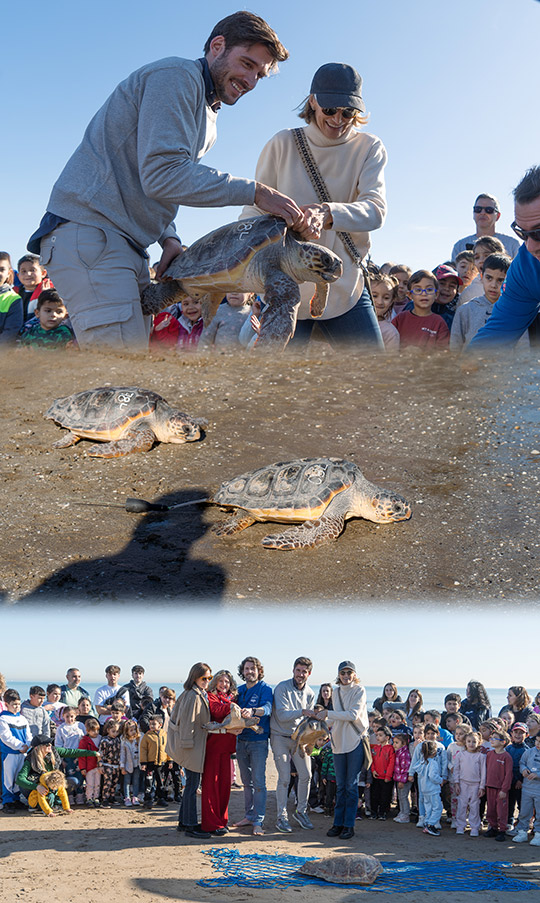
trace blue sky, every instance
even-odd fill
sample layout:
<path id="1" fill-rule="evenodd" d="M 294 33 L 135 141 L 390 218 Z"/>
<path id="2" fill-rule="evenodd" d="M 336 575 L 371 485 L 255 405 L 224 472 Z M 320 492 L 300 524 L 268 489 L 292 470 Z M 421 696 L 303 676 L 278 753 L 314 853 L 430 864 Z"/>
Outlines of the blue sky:
<path id="1" fill-rule="evenodd" d="M 359 603 L 357 607 L 339 605 L 280 607 L 198 604 L 194 606 L 162 609 L 150 603 L 135 608 L 74 604 L 58 610 L 10 607 L 1 612 L 2 635 L 15 641 L 3 643 L 0 669 L 11 681 L 41 679 L 76 663 L 87 681 L 101 681 L 106 663 L 118 662 L 125 676 L 136 660 L 145 666 L 149 681 L 183 682 L 192 662 L 206 660 L 213 669 L 225 667 L 231 670 L 248 654 L 254 654 L 264 662 L 267 681 L 274 683 L 289 677 L 295 657 L 306 654 L 314 660 L 313 685 L 334 678 L 339 661 L 353 659 L 364 684 L 378 687 L 391 679 L 402 687 L 446 686 L 463 690 L 469 679 L 478 679 L 491 688 L 523 683 L 530 691 L 539 689 L 538 661 L 536 655 L 528 655 L 522 628 L 516 632 L 515 624 L 526 625 L 527 636 L 540 636 L 540 608 L 531 604 L 458 607 L 456 599 L 431 606 L 410 604 L 371 606 Z M 520 637 L 517 646 L 504 637 Z"/>
<path id="2" fill-rule="evenodd" d="M 389 258 L 416 267 L 433 266 L 448 256 L 455 240 L 473 230 L 471 207 L 478 192 L 486 190 L 500 197 L 503 214 L 499 225 L 506 233 L 512 220 L 511 191 L 527 167 L 538 162 L 540 130 L 536 87 L 540 4 L 534 0 L 460 0 L 449 3 L 421 0 L 405 3 L 401 0 L 311 0 L 310 4 L 261 1 L 249 7 L 269 20 L 292 55 L 278 75 L 264 82 L 232 108 L 224 108 L 219 117 L 218 142 L 204 162 L 239 176 L 252 177 L 261 147 L 277 130 L 298 125 L 294 108 L 307 95 L 313 71 L 328 60 L 353 64 L 364 77 L 364 97 L 371 117 L 368 129 L 383 139 L 389 154 L 387 173 L 389 212 L 385 228 L 373 236 L 373 258 L 380 263 Z M 164 0 L 95 0 L 91 3 L 74 3 L 70 0 L 28 0 L 23 4 L 8 0 L 1 9 L 5 49 L 2 81 L 5 109 L 2 157 L 4 214 L 0 236 L 0 245 L 18 259 L 45 209 L 51 186 L 80 139 L 88 121 L 118 82 L 143 63 L 169 55 L 197 57 L 215 22 L 239 7 L 236 3 L 208 0 L 203 4 Z M 237 207 L 207 210 L 182 209 L 176 225 L 186 244 L 238 215 Z"/>

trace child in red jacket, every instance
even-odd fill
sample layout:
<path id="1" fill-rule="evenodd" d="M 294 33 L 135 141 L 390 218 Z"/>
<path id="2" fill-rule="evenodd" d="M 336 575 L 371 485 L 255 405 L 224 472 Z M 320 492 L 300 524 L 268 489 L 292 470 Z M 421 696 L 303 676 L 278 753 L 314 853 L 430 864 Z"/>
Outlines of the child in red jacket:
<path id="1" fill-rule="evenodd" d="M 371 789 L 371 819 L 378 818 L 382 820 L 386 820 L 390 811 L 393 787 L 393 776 L 395 764 L 395 753 L 392 743 L 392 733 L 389 727 L 385 726 L 376 729 L 376 743 L 371 747 L 373 759 L 371 768 L 372 776 L 369 782 Z"/>
<path id="2" fill-rule="evenodd" d="M 100 807 L 100 794 L 101 774 L 99 768 L 99 759 L 95 757 L 87 757 L 83 754 L 79 758 L 79 768 L 86 781 L 86 802 L 87 806 Z M 84 750 L 98 751 L 101 739 L 99 722 L 94 718 L 88 718 L 85 725 L 86 734 L 79 742 L 79 749 L 84 753 Z"/>
<path id="3" fill-rule="evenodd" d="M 508 733 L 503 730 L 495 729 L 489 738 L 492 749 L 487 752 L 486 759 L 486 785 L 488 830 L 485 836 L 494 837 L 496 841 L 502 842 L 506 840 L 506 831 L 508 819 L 508 793 L 512 783 L 513 767 L 513 758 L 504 750 L 510 741 Z"/>

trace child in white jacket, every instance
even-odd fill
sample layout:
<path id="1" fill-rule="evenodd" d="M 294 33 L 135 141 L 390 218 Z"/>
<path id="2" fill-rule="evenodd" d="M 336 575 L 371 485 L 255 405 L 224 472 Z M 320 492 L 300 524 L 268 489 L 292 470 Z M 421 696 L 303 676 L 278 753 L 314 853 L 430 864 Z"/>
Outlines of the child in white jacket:
<path id="1" fill-rule="evenodd" d="M 421 748 L 421 755 L 413 758 L 408 779 L 412 782 L 415 772 L 418 776 L 419 793 L 422 799 L 425 813 L 425 822 L 424 833 L 436 836 L 440 836 L 440 829 L 436 827 L 440 820 L 443 810 L 441 796 L 441 788 L 443 781 L 443 760 L 438 754 L 438 749 L 436 741 L 423 741 Z"/>

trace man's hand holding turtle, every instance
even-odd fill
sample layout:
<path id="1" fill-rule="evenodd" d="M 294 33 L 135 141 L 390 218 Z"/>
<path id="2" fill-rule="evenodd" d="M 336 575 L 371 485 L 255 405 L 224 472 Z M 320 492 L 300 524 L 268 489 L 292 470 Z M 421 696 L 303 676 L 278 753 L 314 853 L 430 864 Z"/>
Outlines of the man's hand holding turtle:
<path id="1" fill-rule="evenodd" d="M 163 243 L 162 253 L 156 272 L 156 278 L 160 279 L 168 268 L 171 263 L 176 257 L 184 252 L 181 242 L 177 239 L 169 236 Z"/>
<path id="2" fill-rule="evenodd" d="M 284 219 L 288 226 L 298 233 L 305 240 L 311 240 L 321 235 L 313 225 L 309 225 L 303 212 L 293 200 L 280 192 L 257 181 L 255 195 L 255 206 L 267 213 L 279 216 Z"/>

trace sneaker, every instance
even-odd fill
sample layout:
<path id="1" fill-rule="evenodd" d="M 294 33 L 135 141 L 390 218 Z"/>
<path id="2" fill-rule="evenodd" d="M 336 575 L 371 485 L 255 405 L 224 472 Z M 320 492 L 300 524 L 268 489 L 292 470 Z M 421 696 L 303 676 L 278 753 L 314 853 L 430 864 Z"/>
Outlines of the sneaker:
<path id="1" fill-rule="evenodd" d="M 282 816 L 277 819 L 276 826 L 277 830 L 283 833 L 291 833 L 292 829 L 286 816 Z"/>
<path id="2" fill-rule="evenodd" d="M 506 834 L 503 830 L 502 832 L 498 832 L 496 838 L 495 836 L 495 841 L 500 842 L 505 842 L 507 839 Z"/>
<path id="3" fill-rule="evenodd" d="M 507 828 L 507 832 L 506 830 L 507 835 L 511 836 L 513 837 L 516 833 L 517 835 L 518 831 L 517 827 L 513 827 L 513 825 L 511 828 Z"/>
<path id="4" fill-rule="evenodd" d="M 383 813 L 378 816 L 378 820 L 387 820 L 388 816 L 387 813 Z"/>
<path id="5" fill-rule="evenodd" d="M 131 799 L 130 797 L 126 797 L 124 800 L 124 803 L 125 807 L 132 807 L 133 804 Z"/>
<path id="6" fill-rule="evenodd" d="M 420 816 L 417 821 L 416 826 L 420 828 L 424 828 L 425 824 L 425 817 Z"/>
<path id="7" fill-rule="evenodd" d="M 424 829 L 423 833 L 426 833 L 432 836 L 440 836 L 441 832 L 436 826 L 432 825 L 427 825 Z"/>
<path id="8" fill-rule="evenodd" d="M 94 808 L 101 808 L 101 801 L 97 798 L 96 798 L 93 800 L 92 801 Z"/>
<path id="9" fill-rule="evenodd" d="M 132 806 L 138 806 L 141 804 L 139 798 L 135 796 L 131 799 Z"/>
<path id="10" fill-rule="evenodd" d="M 158 799 L 155 804 L 158 807 L 168 807 L 168 803 L 167 800 L 163 799 Z"/>
<path id="11" fill-rule="evenodd" d="M 528 832 L 524 830 L 519 830 L 516 835 L 512 838 L 514 843 L 524 843 L 528 841 Z"/>
<path id="12" fill-rule="evenodd" d="M 465 833 L 464 829 L 456 829 L 456 835 L 464 835 Z"/>
<path id="13" fill-rule="evenodd" d="M 530 845 L 535 846 L 540 846 L 540 833 L 535 833 L 534 837 L 530 840 Z"/>
<path id="14" fill-rule="evenodd" d="M 337 825 L 333 825 L 327 832 L 327 836 L 331 837 L 335 837 L 340 836 L 343 830 L 344 830 L 343 826 Z"/>
<path id="15" fill-rule="evenodd" d="M 496 837 L 499 833 L 497 829 L 492 827 L 491 827 L 486 831 L 484 836 L 491 838 Z"/>
<path id="16" fill-rule="evenodd" d="M 101 803 L 101 808 L 111 809 L 111 804 L 109 800 L 107 799 Z"/>
<path id="17" fill-rule="evenodd" d="M 472 829 L 470 832 L 470 837 L 478 837 L 479 835 L 479 831 L 477 830 Z"/>
<path id="18" fill-rule="evenodd" d="M 322 814 L 324 813 L 324 809 L 322 806 L 318 805 L 319 806 L 311 807 L 310 806 L 311 810 L 312 811 L 318 814 Z"/>
<path id="19" fill-rule="evenodd" d="M 393 821 L 396 823 L 401 824 L 409 823 L 411 819 L 407 816 L 403 814 L 399 814 L 398 816 L 394 817 Z"/>
<path id="20" fill-rule="evenodd" d="M 314 827 L 312 823 L 306 813 L 295 810 L 293 814 L 293 817 L 302 828 L 308 830 L 312 830 Z"/>
<path id="21" fill-rule="evenodd" d="M 352 827 L 344 827 L 340 835 L 340 839 L 345 840 L 351 839 L 354 835 L 354 828 Z"/>
<path id="22" fill-rule="evenodd" d="M 86 806 L 89 807 L 93 807 L 94 805 L 94 800 L 92 799 L 87 799 L 86 802 Z"/>

